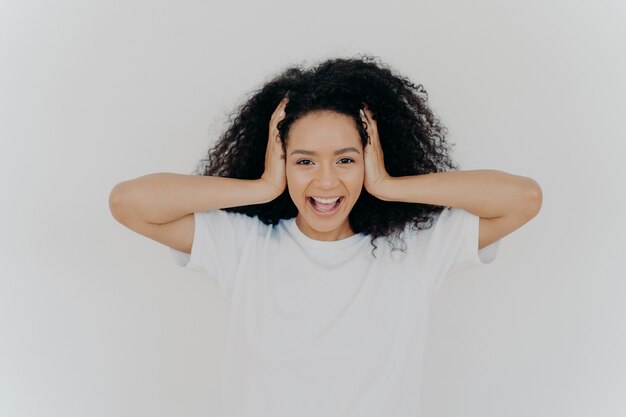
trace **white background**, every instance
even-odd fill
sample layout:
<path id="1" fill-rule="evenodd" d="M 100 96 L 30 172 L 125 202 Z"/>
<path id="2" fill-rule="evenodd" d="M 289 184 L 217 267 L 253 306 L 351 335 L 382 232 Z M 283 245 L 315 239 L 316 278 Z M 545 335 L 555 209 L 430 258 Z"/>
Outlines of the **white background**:
<path id="1" fill-rule="evenodd" d="M 624 158 L 626 154 L 626 7 L 620 0 L 588 1 L 337 1 L 213 2 L 128 0 L 124 1 L 0 1 L 0 245 L 0 417 L 210 416 L 214 410 L 226 319 L 225 303 L 212 279 L 174 265 L 166 247 L 131 231 L 113 220 L 108 207 L 109 192 L 117 182 L 155 172 L 190 173 L 224 126 L 226 115 L 249 93 L 289 64 L 312 63 L 329 57 L 371 53 L 427 88 L 431 105 L 448 129 L 461 169 L 496 169 L 533 178 L 543 187 L 543 209 L 535 219 L 503 240 L 499 256 L 493 264 L 446 280 L 433 305 L 424 387 L 424 416 L 439 417 L 616 417 L 626 415 L 626 242 Z"/>

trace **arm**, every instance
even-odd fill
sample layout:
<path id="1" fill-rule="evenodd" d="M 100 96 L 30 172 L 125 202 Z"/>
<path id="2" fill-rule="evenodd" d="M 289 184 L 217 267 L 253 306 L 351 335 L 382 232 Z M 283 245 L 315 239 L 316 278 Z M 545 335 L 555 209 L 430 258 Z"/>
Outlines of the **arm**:
<path id="1" fill-rule="evenodd" d="M 366 124 L 370 140 L 365 150 L 365 179 L 364 184 L 369 193 L 382 200 L 408 202 L 461 208 L 480 217 L 478 249 L 485 247 L 517 229 L 537 215 L 541 207 L 543 197 L 541 188 L 537 182 L 530 178 L 495 170 L 479 170 L 444 172 L 402 177 L 390 177 L 384 166 L 384 158 L 376 123 L 367 107 L 361 117 Z"/>
<path id="2" fill-rule="evenodd" d="M 287 100 L 283 98 L 270 118 L 268 140 L 265 157 L 265 168 L 261 178 L 253 180 L 210 176 L 201 176 L 170 173 L 159 173 L 151 174 L 117 184 L 110 193 L 109 203 L 112 214 L 119 221 L 125 224 L 124 219 L 129 218 L 146 223 L 162 225 L 188 216 L 186 223 L 190 223 L 188 215 L 198 211 L 266 203 L 273 200 L 282 194 L 286 186 L 284 150 L 278 132 L 277 125 L 285 116 L 284 110 Z"/>
<path id="3" fill-rule="evenodd" d="M 109 197 L 109 208 L 115 219 L 132 230 L 170 247 L 187 253 L 191 253 L 195 230 L 195 217 L 194 212 L 264 203 L 270 202 L 282 194 L 286 186 L 284 152 L 277 129 L 277 124 L 284 116 L 285 99 L 277 107 L 271 118 L 265 160 L 265 169 L 261 178 L 253 180 L 210 176 L 200 176 L 169 173 L 155 173 L 119 183 L 112 190 Z"/>
<path id="4" fill-rule="evenodd" d="M 275 197 L 275 192 L 264 179 L 248 180 L 220 177 L 187 175 L 171 173 L 155 173 L 119 183 L 111 191 L 109 201 L 111 211 L 114 217 L 120 221 L 131 217 L 148 223 L 159 224 L 169 223 L 193 212 L 271 202 Z"/>
<path id="5" fill-rule="evenodd" d="M 538 214 L 542 204 L 542 191 L 538 183 L 530 178 L 493 170 L 476 170 L 468 171 L 444 172 L 404 177 L 390 177 L 379 182 L 379 191 L 376 196 L 387 201 L 401 201 L 446 206 L 459 207 L 480 217 L 479 224 L 479 237 L 478 248 L 481 249 L 509 234 L 529 221 Z"/>
<path id="6" fill-rule="evenodd" d="M 500 171 L 483 169 L 479 170 L 443 172 L 403 177 L 390 177 L 379 184 L 377 197 L 386 201 L 400 201 L 462 208 L 482 218 L 491 219 L 502 217 L 513 212 L 522 212 L 534 215 L 538 212 L 541 205 L 542 195 L 540 186 L 531 178 L 514 175 Z"/>
<path id="7" fill-rule="evenodd" d="M 262 180 L 241 180 L 228 178 L 161 173 L 148 175 L 116 185 L 110 194 L 109 205 L 113 217 L 123 225 L 140 234 L 182 252 L 191 253 L 195 232 L 195 217 L 194 212 L 250 204 L 261 203 L 272 200 L 274 191 L 268 187 L 268 183 Z"/>

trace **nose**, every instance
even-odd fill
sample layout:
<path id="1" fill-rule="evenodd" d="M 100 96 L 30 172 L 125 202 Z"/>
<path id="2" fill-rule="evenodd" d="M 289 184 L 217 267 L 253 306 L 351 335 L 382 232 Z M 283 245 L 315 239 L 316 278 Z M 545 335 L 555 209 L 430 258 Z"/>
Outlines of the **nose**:
<path id="1" fill-rule="evenodd" d="M 320 187 L 329 189 L 334 187 L 338 182 L 338 177 L 332 166 L 327 164 L 322 164 L 318 172 L 317 179 L 318 183 Z"/>

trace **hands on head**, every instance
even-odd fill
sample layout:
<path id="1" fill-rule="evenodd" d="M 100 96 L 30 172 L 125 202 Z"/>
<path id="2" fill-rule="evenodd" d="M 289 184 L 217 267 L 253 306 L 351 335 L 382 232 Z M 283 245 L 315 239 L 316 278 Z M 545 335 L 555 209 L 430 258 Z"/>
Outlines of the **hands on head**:
<path id="1" fill-rule="evenodd" d="M 376 123 L 370 110 L 364 102 L 364 109 L 360 111 L 361 117 L 365 125 L 368 136 L 368 140 L 364 150 L 364 163 L 365 167 L 364 186 L 369 193 L 374 196 L 380 198 L 380 192 L 383 187 L 383 182 L 391 177 L 387 172 L 384 163 L 384 156 Z"/>
<path id="2" fill-rule="evenodd" d="M 286 160 L 285 151 L 279 133 L 277 124 L 285 117 L 285 108 L 289 98 L 283 98 L 276 108 L 271 117 L 269 125 L 269 131 L 268 140 L 265 157 L 265 168 L 263 173 L 261 179 L 267 182 L 275 193 L 275 197 L 280 196 L 286 188 Z"/>
<path id="3" fill-rule="evenodd" d="M 265 157 L 265 169 L 261 179 L 267 182 L 273 191 L 276 198 L 282 194 L 286 188 L 286 159 L 285 150 L 278 131 L 278 123 L 285 118 L 285 108 L 289 98 L 283 98 L 274 111 L 269 122 L 269 129 L 268 140 Z M 370 109 L 364 102 L 364 108 L 360 112 L 360 116 L 365 126 L 368 136 L 368 141 L 364 150 L 364 163 L 365 167 L 364 186 L 371 195 L 376 196 L 381 188 L 384 181 L 390 177 L 385 168 L 383 153 L 376 122 Z"/>

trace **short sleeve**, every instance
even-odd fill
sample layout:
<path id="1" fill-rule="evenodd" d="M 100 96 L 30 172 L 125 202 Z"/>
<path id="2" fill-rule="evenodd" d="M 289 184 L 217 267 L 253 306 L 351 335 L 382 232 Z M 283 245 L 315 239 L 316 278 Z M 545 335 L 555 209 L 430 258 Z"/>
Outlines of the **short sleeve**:
<path id="1" fill-rule="evenodd" d="M 420 261 L 422 268 L 423 277 L 431 295 L 436 292 L 447 275 L 467 270 L 476 266 L 488 264 L 494 261 L 499 251 L 500 240 L 493 243 L 479 250 L 479 223 L 480 217 L 460 208 L 451 208 L 445 207 L 438 216 L 430 229 L 426 229 L 424 254 Z"/>
<path id="2" fill-rule="evenodd" d="M 195 212 L 194 217 L 195 226 L 191 254 L 186 253 L 173 248 L 169 248 L 173 260 L 177 265 L 203 273 L 216 278 L 222 291 L 230 296 L 236 268 L 240 258 L 247 235 L 254 229 L 254 224 L 259 221 L 257 217 L 252 218 L 243 214 L 216 209 L 207 211 Z"/>

